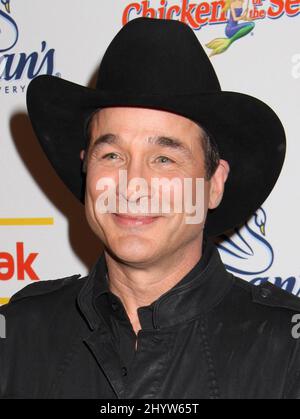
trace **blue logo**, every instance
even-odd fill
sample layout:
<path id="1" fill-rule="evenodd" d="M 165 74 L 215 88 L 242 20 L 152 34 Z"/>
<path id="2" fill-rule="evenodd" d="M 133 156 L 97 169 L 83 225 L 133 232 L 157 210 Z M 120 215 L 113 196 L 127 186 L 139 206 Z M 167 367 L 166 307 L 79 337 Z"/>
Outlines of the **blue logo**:
<path id="1" fill-rule="evenodd" d="M 54 58 L 55 50 L 47 48 L 47 42 L 43 40 L 41 42 L 38 50 L 29 53 L 23 52 L 16 54 L 12 51 L 19 39 L 19 29 L 17 24 L 11 14 L 11 0 L 1 0 L 0 7 L 0 80 L 4 80 L 8 82 L 21 80 L 26 78 L 29 81 L 40 74 L 48 74 L 52 75 L 54 71 Z"/>
<path id="2" fill-rule="evenodd" d="M 229 234 L 224 234 L 216 238 L 215 242 L 223 262 L 227 270 L 235 275 L 247 280 L 256 285 L 267 282 L 271 282 L 293 294 L 300 296 L 300 280 L 295 276 L 291 276 L 287 278 L 282 278 L 281 276 L 269 277 L 267 271 L 272 267 L 274 260 L 274 251 L 272 246 L 266 238 L 266 234 L 267 214 L 261 206 L 255 213 L 240 229 L 236 228 L 229 232 Z"/>

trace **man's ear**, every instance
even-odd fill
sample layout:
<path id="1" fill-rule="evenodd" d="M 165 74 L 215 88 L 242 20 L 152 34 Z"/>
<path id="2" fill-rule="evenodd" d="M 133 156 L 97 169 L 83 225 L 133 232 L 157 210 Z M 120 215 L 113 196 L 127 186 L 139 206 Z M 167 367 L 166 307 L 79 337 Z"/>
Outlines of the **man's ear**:
<path id="1" fill-rule="evenodd" d="M 83 160 L 85 155 L 85 150 L 81 150 L 80 153 L 80 159 Z"/>
<path id="2" fill-rule="evenodd" d="M 230 167 L 227 161 L 220 159 L 218 166 L 214 174 L 210 180 L 209 200 L 208 207 L 210 209 L 216 208 L 220 203 L 222 199 L 224 191 L 225 183 L 227 179 L 230 169 Z"/>

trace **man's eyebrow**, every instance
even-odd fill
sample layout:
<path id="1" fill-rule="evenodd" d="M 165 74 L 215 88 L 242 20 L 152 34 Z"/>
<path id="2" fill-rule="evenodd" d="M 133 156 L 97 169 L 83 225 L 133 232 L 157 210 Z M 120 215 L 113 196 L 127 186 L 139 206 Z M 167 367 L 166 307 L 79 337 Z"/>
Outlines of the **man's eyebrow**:
<path id="1" fill-rule="evenodd" d="M 94 150 L 97 146 L 97 148 L 102 146 L 100 145 L 109 144 L 115 144 L 119 143 L 119 137 L 113 134 L 109 133 L 102 135 L 95 140 L 91 146 L 91 150 Z"/>
<path id="2" fill-rule="evenodd" d="M 147 142 L 148 144 L 161 146 L 162 147 L 169 148 L 178 151 L 182 153 L 188 157 L 192 157 L 192 154 L 190 150 L 182 141 L 178 139 L 173 137 L 161 136 L 155 136 L 153 137 L 148 137 Z M 100 147 L 105 144 L 120 144 L 121 142 L 119 136 L 109 133 L 102 135 L 95 140 L 91 147 L 93 151 L 96 147 Z"/>
<path id="3" fill-rule="evenodd" d="M 192 155 L 191 150 L 180 140 L 176 138 L 172 137 L 160 136 L 156 136 L 158 137 L 149 137 L 148 139 L 148 143 L 161 146 L 167 148 L 168 148 L 179 151 L 186 155 L 186 156 L 191 157 Z"/>

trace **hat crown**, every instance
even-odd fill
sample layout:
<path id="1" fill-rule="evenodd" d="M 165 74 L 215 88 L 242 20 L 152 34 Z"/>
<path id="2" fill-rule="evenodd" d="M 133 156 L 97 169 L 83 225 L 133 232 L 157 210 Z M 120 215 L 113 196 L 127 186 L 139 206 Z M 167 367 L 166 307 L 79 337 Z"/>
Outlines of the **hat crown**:
<path id="1" fill-rule="evenodd" d="M 111 42 L 104 55 L 98 73 L 97 89 L 119 92 L 123 92 L 143 94 L 185 94 L 215 92 L 221 90 L 217 76 L 208 57 L 193 31 L 188 25 L 178 21 L 163 19 L 145 18 L 141 17 L 132 20 L 123 27 Z"/>

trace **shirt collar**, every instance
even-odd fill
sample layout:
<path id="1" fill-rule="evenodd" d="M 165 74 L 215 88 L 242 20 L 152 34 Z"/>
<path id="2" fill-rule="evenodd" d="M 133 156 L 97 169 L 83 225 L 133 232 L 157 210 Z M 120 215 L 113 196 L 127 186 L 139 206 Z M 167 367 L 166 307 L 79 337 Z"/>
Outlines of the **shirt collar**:
<path id="1" fill-rule="evenodd" d="M 193 268 L 173 287 L 148 306 L 139 307 L 137 311 L 142 329 L 153 329 L 157 330 L 161 328 L 169 327 L 186 322 L 213 308 L 225 295 L 229 290 L 232 285 L 234 277 L 227 272 L 222 262 L 218 251 L 215 245 L 210 238 L 204 236 L 202 256 Z M 107 267 L 104 252 L 98 259 L 89 274 L 84 285 L 79 293 L 77 301 L 82 312 L 85 316 L 91 328 L 94 329 L 99 325 L 99 321 L 101 317 L 101 296 L 106 296 L 111 304 L 108 305 L 112 314 L 121 320 L 128 319 L 126 312 L 120 299 L 114 294 L 110 292 L 107 271 Z"/>

